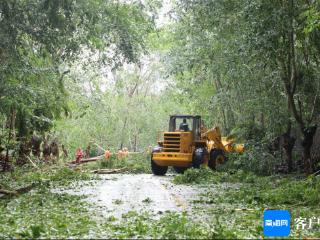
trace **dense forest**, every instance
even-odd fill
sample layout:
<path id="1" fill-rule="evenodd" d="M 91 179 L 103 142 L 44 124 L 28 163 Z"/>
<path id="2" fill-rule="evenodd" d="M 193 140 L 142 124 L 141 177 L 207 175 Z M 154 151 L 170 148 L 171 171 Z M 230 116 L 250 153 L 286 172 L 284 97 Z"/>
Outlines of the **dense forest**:
<path id="1" fill-rule="evenodd" d="M 318 178 L 320 167 L 320 3 L 316 0 L 203 0 L 199 1 L 183 0 L 106 1 L 102 0 L 2 0 L 0 4 L 0 202 L 0 213 L 7 217 L 0 221 L 0 237 L 20 238 L 55 237 L 166 238 L 211 238 L 260 237 L 262 231 L 256 224 L 250 233 L 227 229 L 221 223 L 212 233 L 206 227 L 187 229 L 173 222 L 188 224 L 188 214 L 171 213 L 142 229 L 126 230 L 118 225 L 108 225 L 109 235 L 93 227 L 88 210 L 80 210 L 80 199 L 64 195 L 60 199 L 50 189 L 80 181 L 96 180 L 89 171 L 104 167 L 112 169 L 125 167 L 129 172 L 150 174 L 150 151 L 163 131 L 167 131 L 169 116 L 175 114 L 201 115 L 207 128 L 218 126 L 224 136 L 232 137 L 245 146 L 243 154 L 227 153 L 228 162 L 215 171 L 189 169 L 184 175 L 174 176 L 173 182 L 177 184 L 231 182 L 257 183 L 250 193 L 230 188 L 226 198 L 246 200 L 250 210 L 256 202 L 260 208 L 268 209 L 267 200 L 273 206 L 292 208 L 298 204 L 305 217 L 320 216 L 319 200 L 320 182 Z M 79 204 L 79 208 L 68 207 L 67 219 L 75 219 L 82 227 L 81 232 L 76 225 L 62 225 L 53 231 L 56 222 L 19 227 L 19 216 L 32 211 L 28 204 L 13 203 L 13 198 L 30 203 L 41 199 L 41 194 L 46 194 L 60 220 L 64 216 L 59 207 L 61 203 Z M 76 151 L 81 148 L 88 159 L 109 153 L 123 154 L 124 159 L 121 163 L 114 157 L 108 162 L 98 161 L 82 167 L 65 165 L 76 159 Z M 133 223 L 145 225 L 149 216 L 135 215 Z M 269 180 L 277 190 L 267 188 L 264 193 L 259 190 Z M 317 237 L 319 226 L 312 231 L 295 237 L 308 236 Z M 42 222 L 47 213 L 40 210 L 38 222 Z M 216 200 L 210 191 L 206 204 Z M 294 200 L 285 202 L 290 191 Z M 163 232 L 154 226 L 165 226 Z M 22 222 L 30 219 L 23 215 Z M 251 220 L 261 217 L 257 213 Z"/>

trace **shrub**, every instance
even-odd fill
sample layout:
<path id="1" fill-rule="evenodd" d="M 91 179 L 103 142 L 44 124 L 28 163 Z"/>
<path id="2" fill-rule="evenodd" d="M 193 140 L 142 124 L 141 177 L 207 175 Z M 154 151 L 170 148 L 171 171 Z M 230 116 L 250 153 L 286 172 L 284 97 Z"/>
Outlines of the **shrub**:
<path id="1" fill-rule="evenodd" d="M 241 169 L 245 171 L 250 171 L 256 174 L 265 176 L 275 174 L 277 170 L 277 168 L 283 161 L 279 158 L 274 156 L 266 151 L 265 147 L 261 144 L 255 144 L 249 143 L 246 147 L 245 151 L 241 154 L 235 153 L 228 153 L 228 161 L 224 164 L 218 167 L 218 169 L 223 171 L 228 170 L 236 170 Z"/>
<path id="2" fill-rule="evenodd" d="M 179 184 L 198 183 L 203 183 L 210 179 L 212 176 L 213 178 L 213 171 L 208 168 L 199 168 L 201 169 L 190 168 L 185 171 L 184 174 L 176 175 L 173 180 L 174 183 Z"/>
<path id="3" fill-rule="evenodd" d="M 151 172 L 150 165 L 150 156 L 146 154 L 140 153 L 142 154 L 130 154 L 126 157 L 119 159 L 114 155 L 113 155 L 107 160 L 104 159 L 99 161 L 98 167 L 101 168 L 127 168 L 128 171 L 136 173 L 149 173 Z"/>

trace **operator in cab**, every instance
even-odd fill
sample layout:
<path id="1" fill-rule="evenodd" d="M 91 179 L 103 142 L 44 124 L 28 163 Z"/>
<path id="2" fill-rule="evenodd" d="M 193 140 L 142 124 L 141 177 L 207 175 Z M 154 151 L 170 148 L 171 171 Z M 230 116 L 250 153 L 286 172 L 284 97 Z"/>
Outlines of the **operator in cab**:
<path id="1" fill-rule="evenodd" d="M 189 128 L 188 124 L 185 118 L 184 118 L 182 123 L 180 124 L 179 129 L 181 131 L 190 131 Z"/>

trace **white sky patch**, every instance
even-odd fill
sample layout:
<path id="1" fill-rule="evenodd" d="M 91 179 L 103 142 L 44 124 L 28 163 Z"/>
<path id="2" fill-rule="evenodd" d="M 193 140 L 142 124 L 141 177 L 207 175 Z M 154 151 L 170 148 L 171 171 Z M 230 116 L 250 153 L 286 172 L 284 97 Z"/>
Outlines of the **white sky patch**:
<path id="1" fill-rule="evenodd" d="M 163 0 L 162 4 L 162 8 L 160 10 L 158 14 L 158 19 L 156 19 L 156 27 L 159 28 L 160 28 L 170 23 L 171 19 L 170 17 L 170 13 L 172 9 L 172 4 L 171 0 Z"/>
<path id="2" fill-rule="evenodd" d="M 72 68 L 74 78 L 77 78 L 77 82 L 82 83 L 86 95 L 91 95 L 94 88 L 92 88 L 92 79 L 94 78 L 99 80 L 99 87 L 102 92 L 111 91 L 113 90 L 117 80 L 118 71 L 124 71 L 129 74 L 133 74 L 137 71 L 136 64 L 132 64 L 124 63 L 118 70 L 113 70 L 111 65 L 106 64 L 103 66 L 98 66 L 97 62 L 99 58 L 99 54 L 105 54 L 110 59 L 114 58 L 115 53 L 112 47 L 101 53 L 93 53 L 88 49 L 83 49 L 83 53 L 82 53 L 78 64 L 75 64 Z M 150 86 L 149 87 L 150 94 L 160 94 L 168 85 L 168 80 L 164 79 L 164 67 L 159 54 L 157 53 L 150 53 L 152 54 L 140 56 L 140 72 L 142 78 L 149 74 L 151 78 L 146 81 Z M 172 4 L 171 0 L 164 0 L 155 20 L 156 28 L 160 28 L 171 22 L 170 13 L 172 9 Z M 129 4 L 132 1 L 123 1 Z"/>

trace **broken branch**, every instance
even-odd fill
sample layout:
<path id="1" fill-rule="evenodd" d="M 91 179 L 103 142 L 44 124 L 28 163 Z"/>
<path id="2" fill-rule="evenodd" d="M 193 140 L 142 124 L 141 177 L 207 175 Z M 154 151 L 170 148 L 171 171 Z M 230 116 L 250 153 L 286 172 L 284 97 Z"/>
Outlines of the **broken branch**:
<path id="1" fill-rule="evenodd" d="M 127 168 L 121 168 L 119 169 L 101 169 L 93 170 L 92 173 L 101 174 L 110 174 L 123 172 L 127 170 Z"/>

